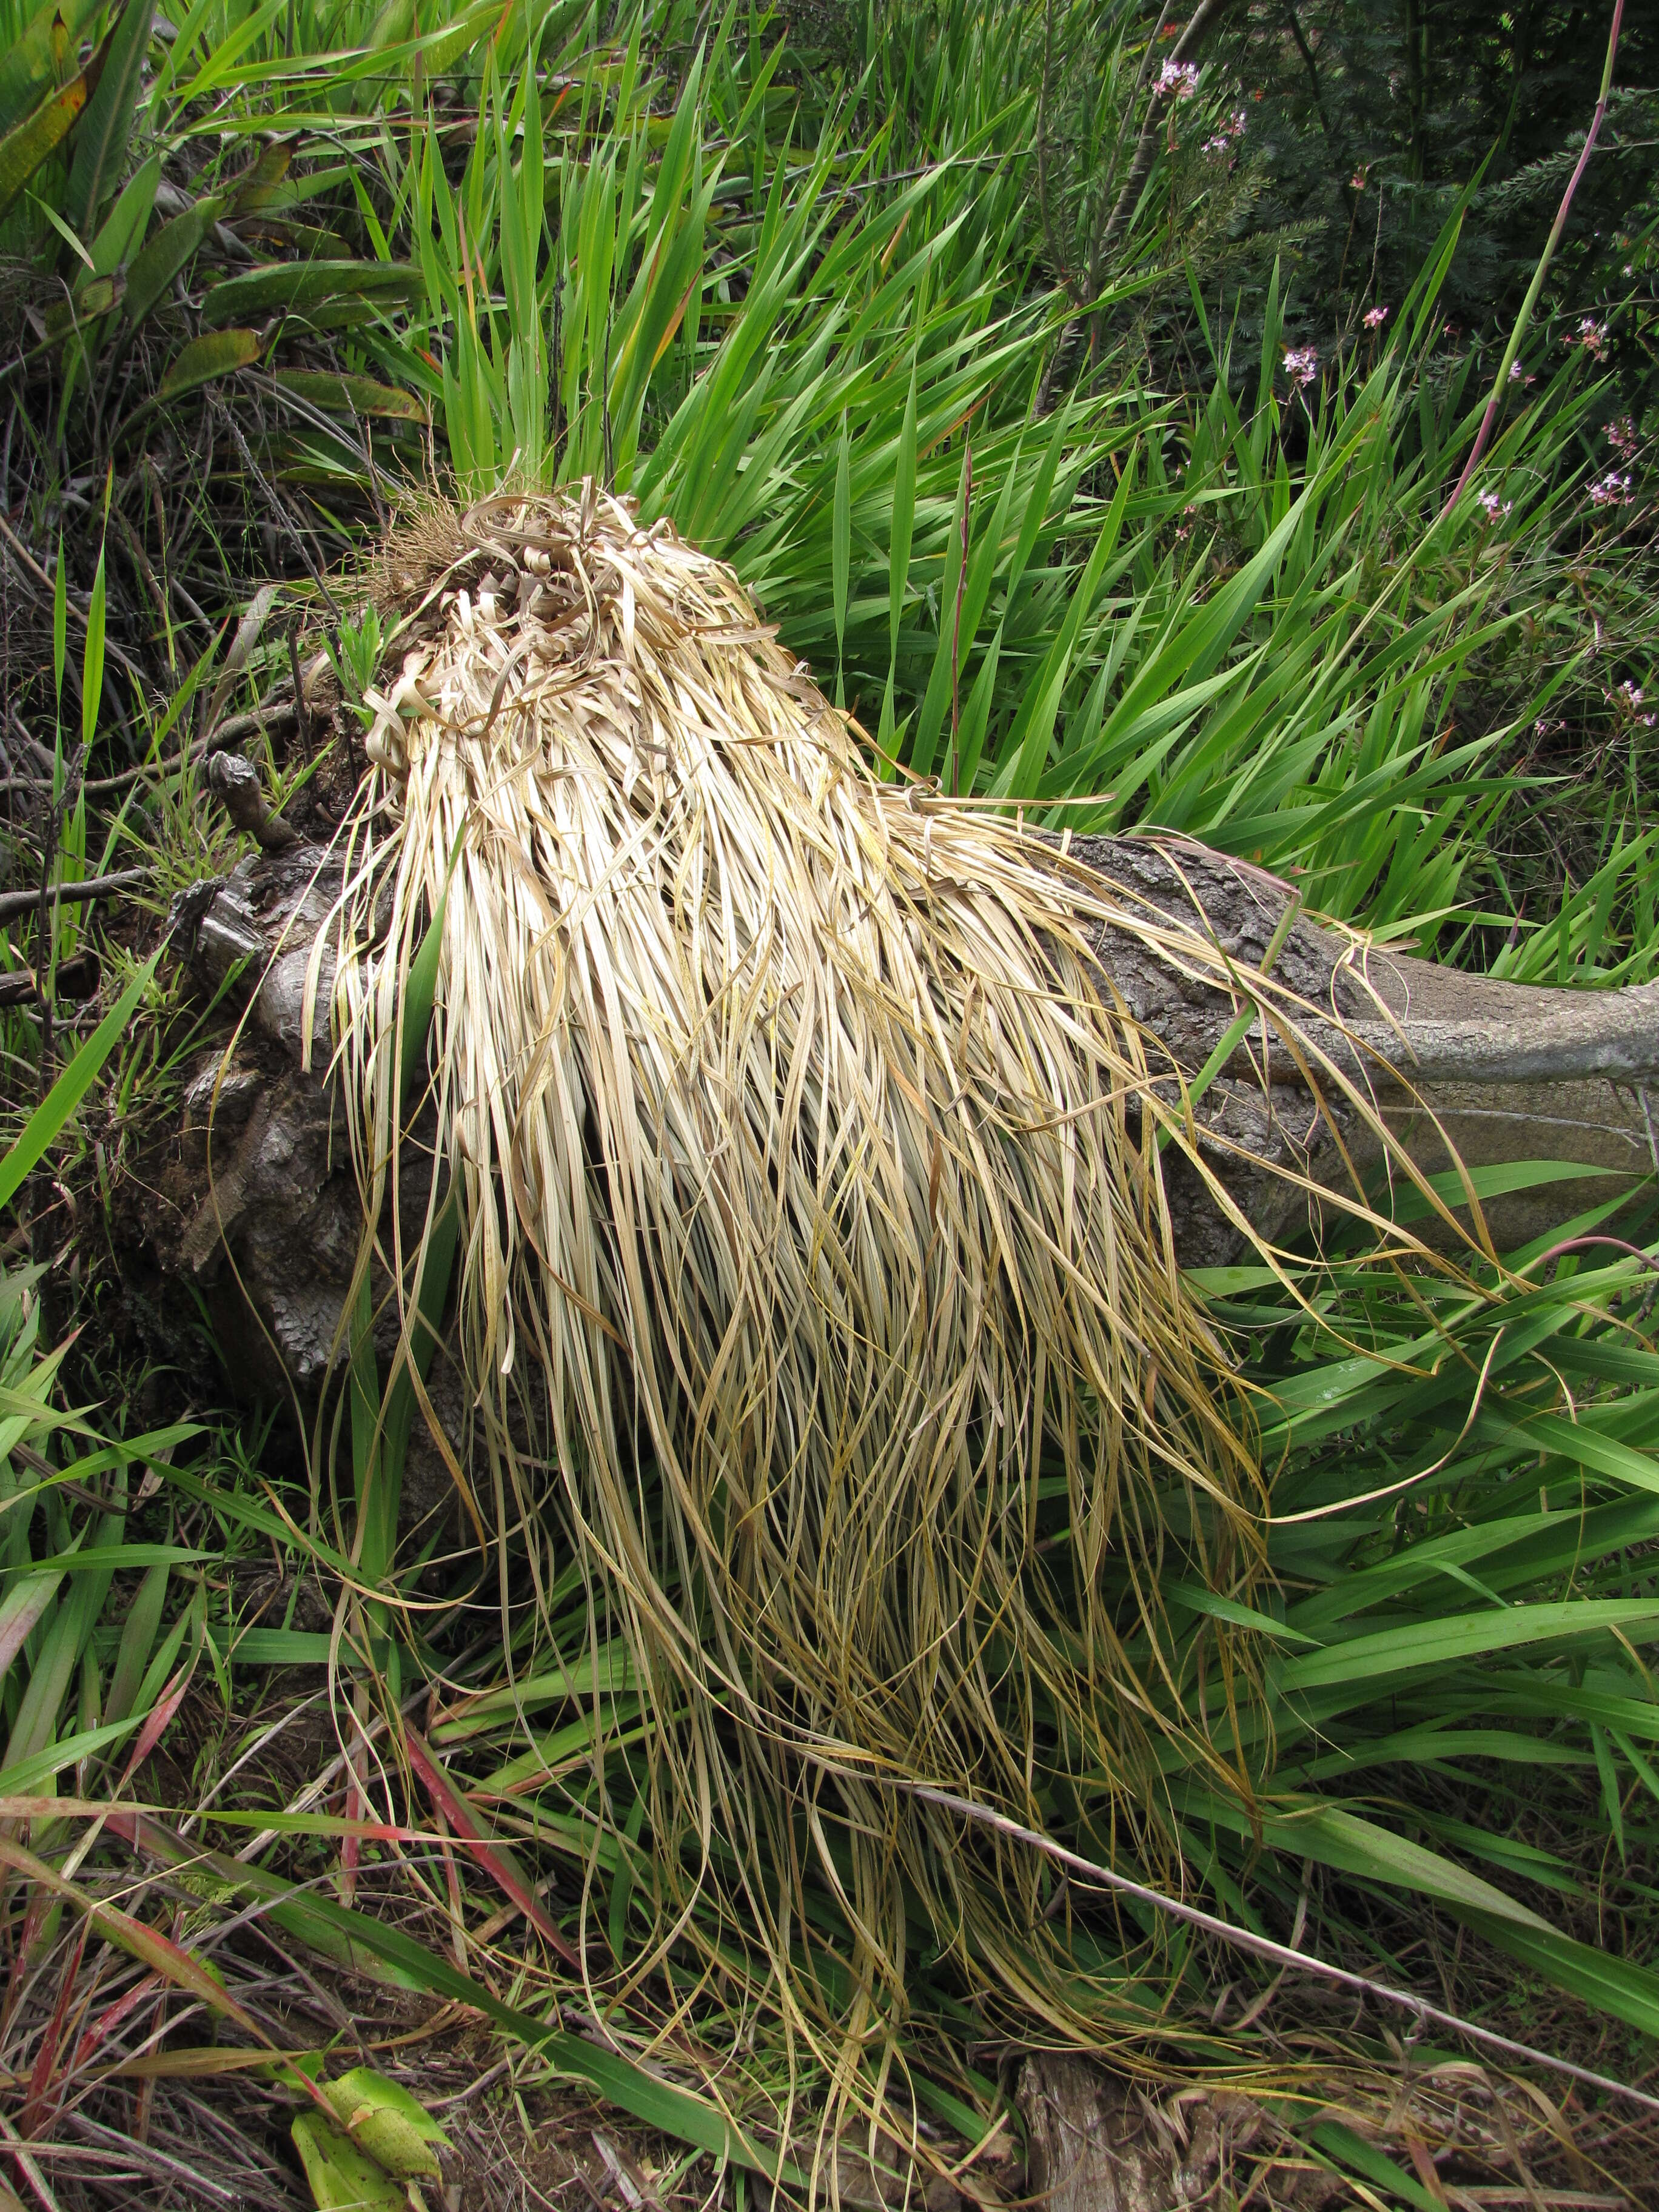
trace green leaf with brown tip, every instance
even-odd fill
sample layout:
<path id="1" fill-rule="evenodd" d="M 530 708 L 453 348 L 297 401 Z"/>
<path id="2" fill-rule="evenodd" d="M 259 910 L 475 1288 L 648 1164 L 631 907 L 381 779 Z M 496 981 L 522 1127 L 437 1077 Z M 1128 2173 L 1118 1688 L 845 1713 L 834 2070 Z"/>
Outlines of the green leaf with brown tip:
<path id="1" fill-rule="evenodd" d="M 424 421 L 424 410 L 416 396 L 361 375 L 285 369 L 276 371 L 274 380 L 280 388 L 318 408 L 337 414 L 375 416 L 411 422 Z"/>
<path id="2" fill-rule="evenodd" d="M 45 0 L 20 36 L 0 58 L 0 131 L 9 130 L 32 111 L 47 90 L 59 83 L 64 75 L 61 58 L 68 54 L 70 41 L 94 12 L 94 0 Z"/>
<path id="3" fill-rule="evenodd" d="M 9 212 L 36 172 L 62 143 L 86 106 L 90 94 L 93 65 L 83 70 L 0 139 L 0 216 Z"/>

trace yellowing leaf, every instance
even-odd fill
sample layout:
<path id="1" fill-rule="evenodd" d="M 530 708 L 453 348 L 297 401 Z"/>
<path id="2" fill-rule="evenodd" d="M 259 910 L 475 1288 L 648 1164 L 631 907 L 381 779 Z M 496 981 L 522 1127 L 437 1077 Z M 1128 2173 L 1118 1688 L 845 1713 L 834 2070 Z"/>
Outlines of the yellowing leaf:
<path id="1" fill-rule="evenodd" d="M 356 2144 L 389 2172 L 404 2178 L 437 2178 L 441 2170 L 430 2145 L 449 2146 L 438 2124 L 410 2094 L 370 2068 L 357 2068 L 324 2087 L 324 2095 Z"/>
<path id="2" fill-rule="evenodd" d="M 46 100 L 36 111 L 0 139 L 0 216 L 9 211 L 36 171 L 61 143 L 85 106 L 88 94 L 88 72 L 83 71 Z"/>
<path id="3" fill-rule="evenodd" d="M 370 415 L 414 422 L 423 421 L 425 410 L 415 396 L 364 376 L 290 369 L 275 371 L 274 381 L 283 390 L 319 409 L 339 414 Z"/>
<path id="4" fill-rule="evenodd" d="M 158 401 L 167 401 L 213 380 L 250 364 L 258 357 L 261 344 L 257 334 L 248 329 L 208 332 L 186 344 L 169 368 L 156 394 Z"/>
<path id="5" fill-rule="evenodd" d="M 318 2212 L 405 2212 L 407 2196 L 402 2186 L 352 2142 L 349 2137 L 310 2111 L 295 2120 L 291 2131 Z"/>

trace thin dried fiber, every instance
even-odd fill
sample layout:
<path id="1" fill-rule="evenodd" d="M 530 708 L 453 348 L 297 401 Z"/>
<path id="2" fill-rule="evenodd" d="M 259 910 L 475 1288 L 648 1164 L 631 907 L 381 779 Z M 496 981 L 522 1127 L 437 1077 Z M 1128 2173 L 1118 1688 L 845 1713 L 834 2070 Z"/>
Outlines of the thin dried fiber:
<path id="1" fill-rule="evenodd" d="M 1183 1571 L 1235 1595 L 1249 1589 L 1263 1496 L 1223 1355 L 1177 1272 L 1156 1141 L 1180 1119 L 1150 1093 L 1146 1048 L 1091 950 L 1106 920 L 1218 981 L 1215 948 L 1055 861 L 1008 821 L 924 801 L 876 777 L 847 722 L 783 652 L 728 570 L 589 488 L 580 500 L 503 495 L 422 531 L 422 568 L 378 708 L 341 925 L 337 1008 L 370 1210 L 391 1187 L 399 989 L 452 868 L 428 1054 L 440 1152 L 462 1196 L 458 1327 L 486 1527 L 543 1527 L 551 1484 L 591 1576 L 597 1636 L 623 1636 L 641 1690 L 661 1940 L 736 1927 L 793 2027 L 858 2036 L 902 2016 L 916 1897 L 988 1996 L 1099 2033 L 1099 2007 L 1043 1972 L 1036 1871 L 881 1781 L 918 1777 L 1167 1868 L 1159 1776 L 1174 1765 L 1247 1793 L 1228 1718 L 1248 1645 L 1217 1622 L 1178 1680 L 1158 1579 L 1174 1530 Z M 800 1879 L 806 1865 L 841 1898 L 850 1980 L 816 1979 Z M 1064 1499 L 1065 1541 L 1037 1548 L 1038 1499 Z M 395 1232 L 404 1272 L 421 1224 Z"/>

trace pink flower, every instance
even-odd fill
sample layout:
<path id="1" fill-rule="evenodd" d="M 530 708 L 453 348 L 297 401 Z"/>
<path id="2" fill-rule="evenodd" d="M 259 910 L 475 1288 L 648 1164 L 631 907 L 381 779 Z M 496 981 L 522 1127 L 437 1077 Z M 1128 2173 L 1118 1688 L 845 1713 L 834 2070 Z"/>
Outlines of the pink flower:
<path id="1" fill-rule="evenodd" d="M 1510 512 L 1512 507 L 1512 501 L 1500 501 L 1498 493 L 1487 491 L 1479 495 L 1479 500 L 1489 521 L 1497 520 Z"/>
<path id="2" fill-rule="evenodd" d="M 1605 358 L 1608 326 L 1604 323 L 1597 323 L 1593 318 L 1585 317 L 1580 322 L 1577 341 L 1600 360 Z"/>
<path id="3" fill-rule="evenodd" d="M 1627 473 L 1622 476 L 1613 471 L 1601 480 L 1589 485 L 1588 494 L 1591 505 L 1597 508 L 1629 501 L 1631 495 L 1631 478 Z"/>
<path id="4" fill-rule="evenodd" d="M 1386 321 L 1390 312 L 1389 306 L 1380 305 L 1369 309 L 1363 319 L 1364 328 L 1373 331 L 1380 329 Z"/>
<path id="5" fill-rule="evenodd" d="M 1366 188 L 1368 175 L 1368 166 L 1358 168 L 1350 178 L 1350 188 L 1358 192 Z"/>
<path id="6" fill-rule="evenodd" d="M 1181 63 L 1171 60 L 1164 64 L 1155 86 L 1155 96 L 1182 100 L 1194 97 L 1198 88 L 1199 71 L 1196 64 Z"/>
<path id="7" fill-rule="evenodd" d="M 1509 373 L 1508 380 L 1511 383 L 1521 382 L 1524 390 L 1536 380 L 1533 375 L 1524 374 L 1521 364 L 1518 361 L 1511 364 Z"/>
<path id="8" fill-rule="evenodd" d="M 1310 345 L 1299 349 L 1285 349 L 1283 365 L 1294 386 L 1299 390 L 1312 383 L 1318 374 L 1318 356 L 1316 349 Z"/>
<path id="9" fill-rule="evenodd" d="M 1651 711 L 1644 714 L 1640 713 L 1644 696 L 1642 688 L 1628 678 L 1614 690 L 1605 695 L 1608 702 L 1618 711 L 1640 722 L 1643 726 L 1652 727 L 1659 718 Z"/>
<path id="10" fill-rule="evenodd" d="M 1633 459 L 1638 441 L 1631 418 L 1627 416 L 1609 423 L 1606 427 L 1606 434 L 1609 442 L 1620 457 L 1626 459 Z"/>

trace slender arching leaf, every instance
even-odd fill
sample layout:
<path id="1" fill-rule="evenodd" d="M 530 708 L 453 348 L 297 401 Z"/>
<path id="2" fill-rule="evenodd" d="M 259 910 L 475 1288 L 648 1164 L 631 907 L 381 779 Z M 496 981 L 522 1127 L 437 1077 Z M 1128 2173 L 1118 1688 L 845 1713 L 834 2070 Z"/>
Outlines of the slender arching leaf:
<path id="1" fill-rule="evenodd" d="M 208 331 L 281 311 L 304 313 L 313 308 L 331 307 L 345 300 L 371 300 L 388 305 L 415 299 L 423 289 L 420 272 L 406 266 L 374 262 L 325 261 L 309 264 L 276 264 L 252 270 L 215 286 L 204 302 L 201 319 Z"/>
<path id="2" fill-rule="evenodd" d="M 95 228 L 101 207 L 119 186 L 152 25 L 155 0 L 128 0 L 108 41 L 96 88 L 81 119 L 64 207 L 65 217 L 80 236 L 88 236 Z"/>
<path id="3" fill-rule="evenodd" d="M 851 445 L 848 420 L 844 412 L 837 441 L 832 527 L 831 576 L 833 605 L 838 664 L 844 647 L 850 568 L 851 538 L 850 484 Z"/>
<path id="4" fill-rule="evenodd" d="M 208 195 L 161 226 L 131 258 L 127 272 L 125 307 L 127 325 L 136 331 L 169 289 L 175 276 L 180 274 L 189 264 L 227 204 L 222 195 Z"/>
<path id="5" fill-rule="evenodd" d="M 114 1006 L 76 1053 L 0 1164 L 0 1207 L 8 1204 L 39 1159 L 62 1131 L 123 1034 L 152 977 L 161 956 L 160 947 L 136 975 Z"/>
<path id="6" fill-rule="evenodd" d="M 892 654 L 896 657 L 900 627 L 908 583 L 914 531 L 917 467 L 916 434 L 917 386 L 916 371 L 913 365 L 899 434 L 894 468 L 890 546 L 890 637 Z"/>

